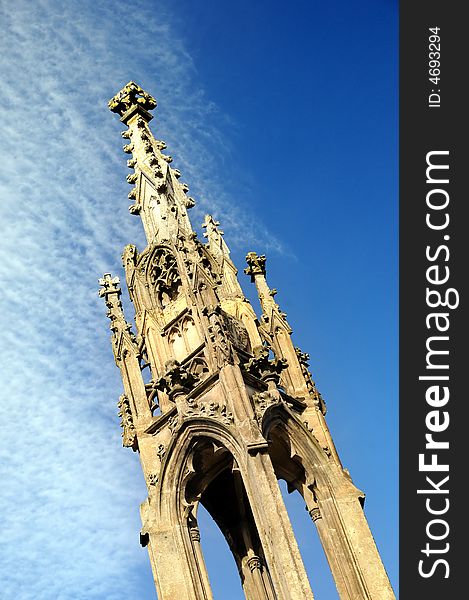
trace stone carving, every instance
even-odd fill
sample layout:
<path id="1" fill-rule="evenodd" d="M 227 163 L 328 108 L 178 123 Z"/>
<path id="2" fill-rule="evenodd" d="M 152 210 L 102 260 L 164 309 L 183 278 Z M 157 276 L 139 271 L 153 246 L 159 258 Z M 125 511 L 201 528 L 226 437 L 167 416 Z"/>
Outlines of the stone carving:
<path id="1" fill-rule="evenodd" d="M 134 82 L 130 81 L 108 102 L 108 106 L 111 111 L 117 113 L 121 116 L 133 106 L 140 106 L 146 110 L 151 110 L 155 108 L 157 104 L 155 99 Z"/>
<path id="2" fill-rule="evenodd" d="M 150 382 L 145 384 L 145 389 L 148 405 L 152 415 L 159 407 L 157 395 L 157 390 L 156 385 L 154 380 L 152 379 Z"/>
<path id="3" fill-rule="evenodd" d="M 156 473 L 149 473 L 148 476 L 149 485 L 152 486 L 156 486 L 159 480 L 159 475 Z"/>
<path id="4" fill-rule="evenodd" d="M 200 542 L 200 531 L 198 525 L 197 520 L 194 515 L 194 505 L 190 504 L 186 509 L 187 513 L 187 524 L 191 540 L 196 542 Z"/>
<path id="5" fill-rule="evenodd" d="M 168 248 L 159 248 L 151 255 L 147 270 L 147 284 L 155 294 L 160 307 L 164 308 L 167 304 L 178 296 L 181 284 L 181 280 L 175 256 Z"/>
<path id="6" fill-rule="evenodd" d="M 160 178 L 164 176 L 164 173 L 156 158 L 157 157 L 152 157 L 151 164 L 157 165 L 153 168 L 153 173 L 156 177 Z M 153 161 L 153 159 L 154 158 L 157 160 Z"/>
<path id="7" fill-rule="evenodd" d="M 196 203 L 193 197 L 188 196 L 184 199 L 183 204 L 184 206 L 189 209 L 194 207 Z"/>
<path id="8" fill-rule="evenodd" d="M 188 400 L 189 407 L 186 412 L 186 416 L 191 417 L 199 416 L 217 418 L 226 424 L 231 424 L 233 421 L 233 417 L 232 413 L 228 411 L 226 405 L 215 402 L 205 403 L 198 403 L 193 400 Z"/>
<path id="9" fill-rule="evenodd" d="M 222 314 L 227 332 L 231 340 L 235 346 L 242 349 L 246 351 L 250 351 L 250 347 L 249 336 L 247 330 L 242 321 L 223 311 Z"/>
<path id="10" fill-rule="evenodd" d="M 168 427 L 172 434 L 174 434 L 179 423 L 179 417 L 177 414 L 172 416 L 168 419 Z"/>
<path id="11" fill-rule="evenodd" d="M 132 153 L 134 149 L 134 145 L 131 143 L 123 146 L 123 151 L 128 154 L 130 154 Z"/>
<path id="12" fill-rule="evenodd" d="M 244 269 L 244 272 L 251 277 L 251 281 L 254 282 L 256 275 L 265 275 L 266 271 L 265 267 L 266 259 L 265 255 L 258 255 L 254 252 L 249 252 L 246 257 L 246 261 L 248 265 L 248 267 Z"/>
<path id="13" fill-rule="evenodd" d="M 206 230 L 203 235 L 203 236 L 207 238 L 212 239 L 216 242 L 221 242 L 221 238 L 225 233 L 217 227 L 220 225 L 220 221 L 215 221 L 212 215 L 205 215 L 205 218 L 202 227 Z"/>
<path id="14" fill-rule="evenodd" d="M 260 557 L 255 555 L 248 559 L 247 564 L 251 572 L 252 572 L 257 569 L 262 571 L 263 565 L 262 561 Z"/>
<path id="15" fill-rule="evenodd" d="M 132 184 L 136 182 L 138 178 L 138 174 L 136 173 L 131 174 L 127 175 L 126 180 L 129 184 Z"/>
<path id="16" fill-rule="evenodd" d="M 115 333 L 121 328 L 122 322 L 125 324 L 125 320 L 123 314 L 122 309 L 120 281 L 118 277 L 112 277 L 110 273 L 106 273 L 102 278 L 98 280 L 100 286 L 102 286 L 99 290 L 99 296 L 104 298 L 106 306 L 108 309 L 107 316 L 111 321 L 110 328 L 113 333 Z"/>
<path id="17" fill-rule="evenodd" d="M 164 445 L 163 444 L 159 444 L 157 449 L 157 453 L 156 453 L 160 461 L 161 462 L 162 462 L 166 452 L 166 449 Z"/>
<path id="18" fill-rule="evenodd" d="M 208 327 L 212 344 L 218 367 L 220 368 L 226 364 L 233 364 L 234 360 L 234 354 L 228 334 L 225 327 L 225 322 L 221 311 L 218 307 L 208 312 L 209 326 Z"/>
<path id="19" fill-rule="evenodd" d="M 106 306 L 108 309 L 107 316 L 110 320 L 110 328 L 113 334 L 113 344 L 116 361 L 120 361 L 127 350 L 121 352 L 120 343 L 124 334 L 126 334 L 128 342 L 133 345 L 136 351 L 136 339 L 130 324 L 125 319 L 122 307 L 120 282 L 118 277 L 113 278 L 110 273 L 106 273 L 99 281 L 101 287 L 99 291 L 99 296 L 104 298 Z"/>
<path id="20" fill-rule="evenodd" d="M 137 441 L 135 428 L 129 400 L 126 395 L 121 395 L 118 402 L 119 411 L 118 415 L 121 419 L 120 425 L 123 430 L 122 434 L 124 447 L 132 447 L 135 451 L 137 448 Z"/>
<path id="21" fill-rule="evenodd" d="M 263 416 L 265 412 L 269 407 L 281 403 L 280 396 L 278 393 L 276 394 L 269 390 L 264 392 L 256 392 L 252 395 L 252 399 L 254 403 L 254 407 L 256 419 L 260 425 L 261 421 L 262 423 Z"/>
<path id="22" fill-rule="evenodd" d="M 156 189 L 160 192 L 161 192 L 167 188 L 167 181 L 164 179 L 160 179 L 155 182 Z"/>
<path id="23" fill-rule="evenodd" d="M 121 294 L 120 282 L 119 277 L 112 277 L 110 273 L 105 273 L 103 277 L 98 280 L 99 285 L 102 286 L 99 292 L 99 296 L 104 297 L 107 301 L 107 297 L 111 294 L 117 294 L 119 298 Z"/>
<path id="24" fill-rule="evenodd" d="M 193 374 L 184 368 L 177 360 L 172 359 L 165 362 L 165 374 L 155 382 L 155 387 L 156 389 L 167 393 L 172 401 L 177 395 L 189 393 L 198 383 L 198 378 Z"/>
<path id="25" fill-rule="evenodd" d="M 201 345 L 201 339 L 199 333 L 194 323 L 194 319 L 191 315 L 186 313 L 174 323 L 168 331 L 167 334 L 168 343 L 171 349 L 172 355 L 178 360 L 183 360 Z M 193 371 L 192 366 L 188 366 L 188 370 Z"/>
<path id="26" fill-rule="evenodd" d="M 136 246 L 132 244 L 126 245 L 122 254 L 122 263 L 123 267 L 127 269 L 132 266 L 133 267 L 136 263 L 138 258 L 138 254 Z"/>
<path id="27" fill-rule="evenodd" d="M 321 513 L 319 507 L 315 507 L 308 511 L 313 521 L 314 522 L 321 518 L 322 518 Z"/>
<path id="28" fill-rule="evenodd" d="M 281 373 L 287 366 L 287 362 L 284 358 L 280 359 L 276 358 L 270 359 L 270 350 L 265 346 L 258 346 L 253 349 L 254 357 L 249 360 L 244 366 L 244 368 L 247 372 L 256 377 L 265 381 L 273 380 L 277 383 L 279 382 Z"/>
<path id="29" fill-rule="evenodd" d="M 142 209 L 142 208 L 141 204 L 137 203 L 130 206 L 129 205 L 128 211 L 129 209 L 130 214 L 135 215 L 139 215 Z"/>
<path id="30" fill-rule="evenodd" d="M 209 374 L 209 369 L 206 361 L 202 354 L 197 356 L 196 356 L 190 360 L 187 364 L 187 369 L 193 374 L 201 380 L 205 379 Z"/>
<path id="31" fill-rule="evenodd" d="M 307 388 L 315 404 L 321 411 L 324 416 L 327 411 L 325 402 L 316 387 L 315 383 L 312 378 L 312 375 L 308 369 L 309 367 L 309 362 L 310 357 L 308 353 L 302 352 L 300 348 L 296 347 L 295 350 Z"/>
<path id="32" fill-rule="evenodd" d="M 207 278 L 207 282 L 213 281 L 214 283 L 218 282 L 218 275 L 212 271 L 212 263 L 203 244 L 199 241 L 195 232 L 192 232 L 187 235 L 180 235 L 178 240 L 180 249 L 185 255 L 185 263 L 188 269 L 190 278 L 194 278 L 197 268 L 201 269 Z"/>

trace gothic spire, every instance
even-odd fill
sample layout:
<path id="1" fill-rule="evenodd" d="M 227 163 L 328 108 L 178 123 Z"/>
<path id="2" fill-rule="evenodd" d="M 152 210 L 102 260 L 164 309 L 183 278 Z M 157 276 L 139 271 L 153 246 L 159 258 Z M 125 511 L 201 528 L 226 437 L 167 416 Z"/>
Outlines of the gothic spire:
<path id="1" fill-rule="evenodd" d="M 210 252 L 220 267 L 222 284 L 219 290 L 220 297 L 225 298 L 239 297 L 243 299 L 244 295 L 237 277 L 237 270 L 230 257 L 230 251 L 223 237 L 225 233 L 219 228 L 220 222 L 215 220 L 212 215 L 206 215 L 202 227 L 205 229 L 204 236 L 207 240 L 207 246 Z"/>
<path id="2" fill-rule="evenodd" d="M 123 147 L 124 152 L 132 156 L 126 164 L 133 171 L 127 177 L 127 182 L 133 186 L 128 195 L 133 204 L 129 208 L 130 213 L 141 217 L 148 243 L 155 241 L 159 243 L 172 239 L 176 239 L 180 233 L 187 235 L 193 231 L 186 211 L 196 203 L 187 194 L 188 188 L 187 184 L 179 182 L 180 172 L 170 167 L 172 157 L 163 153 L 166 146 L 165 142 L 155 139 L 148 125 L 153 117 L 149 111 L 156 107 L 156 100 L 134 82 L 130 82 L 108 102 L 110 110 L 120 115 L 122 121 L 128 128 L 122 132 L 122 137 L 129 141 Z"/>
<path id="3" fill-rule="evenodd" d="M 229 257 L 230 252 L 228 247 L 223 238 L 224 232 L 217 227 L 220 225 L 220 221 L 215 221 L 212 215 L 205 215 L 205 218 L 202 227 L 206 230 L 203 235 L 207 240 L 209 249 L 219 262 L 222 262 L 225 257 Z"/>

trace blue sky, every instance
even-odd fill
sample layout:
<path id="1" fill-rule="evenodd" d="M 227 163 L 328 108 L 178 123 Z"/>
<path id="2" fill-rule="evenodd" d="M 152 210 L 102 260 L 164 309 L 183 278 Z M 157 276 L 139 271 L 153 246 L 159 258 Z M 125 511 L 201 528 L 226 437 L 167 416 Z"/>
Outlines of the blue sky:
<path id="1" fill-rule="evenodd" d="M 357 486 L 367 492 L 365 511 L 393 585 L 397 590 L 397 475 L 398 443 L 397 300 L 397 6 L 393 1 L 271 1 L 135 2 L 21 0 L 0 4 L 1 33 L 0 44 L 3 120 L 1 195 L 2 382 L 3 430 L 0 450 L 1 580 L 2 598 L 33 600 L 155 599 L 146 551 L 138 546 L 139 506 L 146 492 L 136 455 L 122 447 L 116 403 L 122 387 L 111 354 L 105 308 L 97 296 L 97 280 L 106 270 L 121 275 L 120 254 L 125 243 L 145 244 L 139 220 L 128 213 L 126 170 L 118 119 L 107 110 L 107 100 L 131 78 L 155 96 L 159 103 L 152 126 L 157 138 L 164 139 L 197 204 L 190 217 L 197 231 L 207 211 L 219 220 L 240 272 L 248 250 L 268 254 L 268 280 L 294 331 L 294 342 L 311 355 L 311 370 L 328 406 L 328 421 L 342 459 Z M 219 587 L 226 564 L 215 565 L 216 532 L 204 525 L 210 574 L 220 600 L 240 597 Z M 335 598 L 326 577 L 310 572 L 318 600 Z M 290 497 L 289 506 L 302 538 L 307 527 L 302 507 Z M 252 286 L 241 273 L 245 293 L 254 298 Z M 306 534 L 302 552 L 310 552 Z"/>

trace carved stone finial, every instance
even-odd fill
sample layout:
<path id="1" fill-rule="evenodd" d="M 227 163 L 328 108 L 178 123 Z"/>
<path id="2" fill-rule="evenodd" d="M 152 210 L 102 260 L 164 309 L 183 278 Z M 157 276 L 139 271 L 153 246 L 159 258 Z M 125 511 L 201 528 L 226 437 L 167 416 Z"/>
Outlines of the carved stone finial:
<path id="1" fill-rule="evenodd" d="M 102 286 L 99 290 L 99 297 L 104 297 L 107 301 L 109 294 L 118 294 L 119 298 L 121 294 L 120 281 L 117 276 L 113 278 L 110 273 L 105 273 L 103 277 L 98 280 L 99 285 Z"/>
<path id="2" fill-rule="evenodd" d="M 251 277 L 251 282 L 255 282 L 255 275 L 263 275 L 265 276 L 266 272 L 265 263 L 266 263 L 266 259 L 265 255 L 258 255 L 254 252 L 249 252 L 246 257 L 246 261 L 248 265 L 248 267 L 244 269 L 244 272 Z"/>
<path id="3" fill-rule="evenodd" d="M 122 303 L 120 299 L 121 295 L 120 281 L 118 277 L 113 278 L 110 273 L 106 273 L 102 278 L 98 280 L 101 287 L 99 291 L 99 296 L 104 298 L 107 309 L 108 307 L 107 317 L 111 320 L 110 328 L 115 337 L 120 333 L 127 332 L 133 342 L 135 337 L 131 330 L 131 325 L 126 321 L 122 306 Z M 117 345 L 117 336 L 114 341 Z"/>
<path id="4" fill-rule="evenodd" d="M 177 360 L 171 359 L 166 362 L 165 367 L 166 370 L 164 375 L 155 382 L 155 389 L 166 392 L 171 399 L 180 394 L 186 394 L 191 391 L 194 386 L 198 383 L 199 378 L 183 367 Z"/>
<path id="5" fill-rule="evenodd" d="M 140 107 L 147 111 L 154 109 L 157 104 L 156 100 L 150 94 L 146 92 L 134 82 L 130 81 L 107 103 L 110 110 L 122 116 L 133 107 Z"/>

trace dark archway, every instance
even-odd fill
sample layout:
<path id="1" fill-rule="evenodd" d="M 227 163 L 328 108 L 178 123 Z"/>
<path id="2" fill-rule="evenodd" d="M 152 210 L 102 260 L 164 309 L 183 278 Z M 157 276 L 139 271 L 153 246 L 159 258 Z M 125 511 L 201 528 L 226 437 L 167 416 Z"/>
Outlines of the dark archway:
<path id="1" fill-rule="evenodd" d="M 194 504 L 194 520 L 193 527 L 197 526 L 197 509 L 199 504 L 203 506 L 218 526 L 226 540 L 236 563 L 246 598 L 272 600 L 276 599 L 267 563 L 240 471 L 231 453 L 222 445 L 210 438 L 199 438 L 193 448 L 192 462 L 193 476 L 187 481 L 185 496 L 189 505 Z"/>

